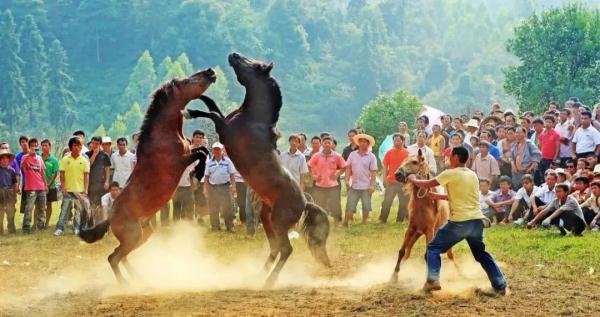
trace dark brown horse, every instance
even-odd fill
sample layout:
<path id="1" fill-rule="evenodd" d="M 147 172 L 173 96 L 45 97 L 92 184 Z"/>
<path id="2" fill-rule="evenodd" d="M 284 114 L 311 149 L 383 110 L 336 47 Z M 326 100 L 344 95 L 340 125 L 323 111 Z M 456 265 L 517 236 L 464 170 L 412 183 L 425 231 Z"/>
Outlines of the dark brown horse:
<path id="1" fill-rule="evenodd" d="M 225 146 L 228 155 L 244 179 L 263 200 L 263 206 L 260 217 L 270 245 L 271 251 L 265 265 L 265 270 L 269 271 L 279 254 L 279 260 L 267 280 L 266 286 L 271 286 L 276 280 L 278 275 L 293 250 L 288 237 L 288 230 L 300 220 L 303 211 L 307 211 L 303 225 L 303 229 L 310 249 L 314 257 L 325 265 L 330 266 L 325 243 L 329 233 L 329 223 L 325 212 L 317 205 L 307 202 L 299 187 L 288 172 L 282 166 L 274 144 L 277 137 L 275 127 L 282 104 L 281 93 L 277 82 L 269 75 L 273 65 L 250 60 L 236 53 L 229 55 L 229 62 L 236 74 L 238 82 L 246 88 L 245 98 L 241 106 L 225 118 L 211 99 L 205 97 L 201 98 L 206 104 L 210 112 L 195 110 L 188 110 L 186 115 L 191 118 L 207 117 L 214 121 L 220 140 Z"/>
<path id="2" fill-rule="evenodd" d="M 127 255 L 148 239 L 153 229 L 148 220 L 170 200 L 186 167 L 198 159 L 204 165 L 208 151 L 191 153 L 189 146 L 182 133 L 183 118 L 181 112 L 190 101 L 199 98 L 216 79 L 214 70 L 207 69 L 184 79 L 175 79 L 165 84 L 154 92 L 143 123 L 137 151 L 137 163 L 129 179 L 122 192 L 114 201 L 111 214 L 107 220 L 101 222 L 93 228 L 80 231 L 79 237 L 90 244 L 102 238 L 110 226 L 120 244 L 108 258 L 111 267 L 118 281 L 122 283 L 125 281 L 119 268 L 119 262 L 123 263 L 131 275 L 133 271 L 127 261 Z"/>
<path id="3" fill-rule="evenodd" d="M 405 190 L 409 193 L 410 197 L 408 205 L 409 216 L 408 227 L 405 233 L 404 240 L 399 252 L 398 258 L 391 281 L 397 283 L 401 262 L 407 260 L 410 256 L 412 248 L 418 239 L 423 235 L 425 235 L 427 245 L 432 240 L 438 229 L 448 221 L 449 213 L 449 206 L 447 201 L 434 200 L 427 195 L 428 189 L 420 189 L 411 183 L 406 183 Z M 400 183 L 405 183 L 408 175 L 414 174 L 421 179 L 429 179 L 431 176 L 429 168 L 420 149 L 417 156 L 411 156 L 405 160 L 396 173 L 396 178 Z M 452 260 L 454 259 L 451 248 L 447 253 L 448 257 Z M 442 189 L 438 187 L 430 190 L 437 191 Z"/>

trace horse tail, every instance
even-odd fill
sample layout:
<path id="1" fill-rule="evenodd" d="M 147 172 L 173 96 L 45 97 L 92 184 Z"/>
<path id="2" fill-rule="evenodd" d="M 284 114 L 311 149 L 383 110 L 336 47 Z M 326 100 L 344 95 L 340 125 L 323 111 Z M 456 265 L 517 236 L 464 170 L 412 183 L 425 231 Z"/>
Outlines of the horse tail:
<path id="1" fill-rule="evenodd" d="M 329 268 L 331 266 L 326 247 L 326 241 L 328 237 L 330 228 L 329 221 L 326 212 L 319 206 L 313 203 L 309 202 L 306 205 L 306 215 L 302 226 L 302 230 L 307 241 L 310 250 L 314 258 Z"/>
<path id="2" fill-rule="evenodd" d="M 103 238 L 107 231 L 110 225 L 110 218 L 102 221 L 95 226 L 90 228 L 84 229 L 79 230 L 79 237 L 84 241 L 88 243 L 93 243 Z"/>

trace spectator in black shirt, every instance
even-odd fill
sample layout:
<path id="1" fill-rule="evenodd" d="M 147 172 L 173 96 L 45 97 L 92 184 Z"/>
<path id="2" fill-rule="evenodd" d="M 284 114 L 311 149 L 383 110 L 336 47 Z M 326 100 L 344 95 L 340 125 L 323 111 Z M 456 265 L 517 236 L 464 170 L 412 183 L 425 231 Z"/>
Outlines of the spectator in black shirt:
<path id="1" fill-rule="evenodd" d="M 108 191 L 110 182 L 110 173 L 111 161 L 109 156 L 101 149 L 102 139 L 98 135 L 91 138 L 90 149 L 86 154 L 90 162 L 89 185 L 89 199 L 93 209 L 101 204 L 101 197 Z"/>

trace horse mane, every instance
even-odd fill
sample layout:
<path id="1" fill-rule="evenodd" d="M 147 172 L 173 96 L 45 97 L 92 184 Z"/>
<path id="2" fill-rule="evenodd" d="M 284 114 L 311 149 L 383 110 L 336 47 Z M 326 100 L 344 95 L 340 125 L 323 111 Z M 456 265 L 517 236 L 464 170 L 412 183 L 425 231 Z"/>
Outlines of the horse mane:
<path id="1" fill-rule="evenodd" d="M 282 107 L 282 96 L 280 86 L 274 78 L 269 76 L 264 82 L 265 87 L 267 87 L 269 91 L 272 95 L 274 104 L 275 106 L 271 113 L 272 115 L 270 122 L 274 125 L 278 120 L 279 118 L 280 111 Z M 250 101 L 245 99 L 240 108 L 239 108 L 241 112 L 249 112 L 251 113 L 258 109 L 255 107 L 249 107 L 248 102 Z M 246 87 L 247 90 L 252 88 Z"/>
<path id="2" fill-rule="evenodd" d="M 139 142 L 137 146 L 136 154 L 140 154 L 144 153 L 144 145 L 149 142 L 151 130 L 155 123 L 160 117 L 161 111 L 165 109 L 164 105 L 170 98 L 174 81 L 168 81 L 152 93 L 152 99 L 146 113 L 140 129 L 140 133 Z M 140 155 L 138 155 L 138 160 L 140 159 Z"/>

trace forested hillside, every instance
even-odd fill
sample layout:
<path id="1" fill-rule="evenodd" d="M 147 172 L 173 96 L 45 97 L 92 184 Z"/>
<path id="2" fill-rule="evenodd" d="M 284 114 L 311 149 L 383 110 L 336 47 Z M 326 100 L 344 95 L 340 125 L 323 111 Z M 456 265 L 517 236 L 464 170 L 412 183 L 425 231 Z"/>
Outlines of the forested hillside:
<path id="1" fill-rule="evenodd" d="M 163 80 L 192 73 L 195 69 L 219 66 L 223 73 L 208 94 L 229 107 L 242 98 L 242 92 L 226 63 L 226 55 L 232 51 L 275 62 L 274 74 L 279 80 L 285 97 L 281 128 L 285 132 L 302 130 L 312 133 L 324 130 L 342 133 L 355 122 L 365 104 L 382 93 L 391 93 L 401 88 L 420 97 L 423 102 L 453 113 L 486 105 L 496 100 L 515 108 L 514 101 L 503 92 L 504 70 L 517 61 L 505 48 L 516 24 L 536 11 L 555 5 L 562 5 L 564 1 L 498 0 L 372 0 L 337 0 L 333 1 L 301 0 L 51 0 L 5 0 L 0 2 L 2 14 L 0 48 L 1 97 L 3 134 L 16 134 L 42 130 L 48 132 L 76 126 L 91 132 L 99 127 L 112 134 L 125 134 L 135 130 L 146 106 L 148 94 Z M 597 1 L 586 1 L 596 6 Z"/>

